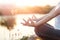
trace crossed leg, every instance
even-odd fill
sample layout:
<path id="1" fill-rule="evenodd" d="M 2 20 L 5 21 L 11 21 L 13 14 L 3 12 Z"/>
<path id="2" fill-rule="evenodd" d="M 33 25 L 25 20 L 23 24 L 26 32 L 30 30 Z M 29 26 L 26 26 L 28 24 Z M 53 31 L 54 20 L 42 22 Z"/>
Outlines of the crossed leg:
<path id="1" fill-rule="evenodd" d="M 50 25 L 46 23 L 46 24 L 41 25 L 37 27 L 35 27 L 35 31 L 36 35 L 40 37 L 44 40 L 60 40 L 60 30 L 54 29 L 53 26 Z"/>

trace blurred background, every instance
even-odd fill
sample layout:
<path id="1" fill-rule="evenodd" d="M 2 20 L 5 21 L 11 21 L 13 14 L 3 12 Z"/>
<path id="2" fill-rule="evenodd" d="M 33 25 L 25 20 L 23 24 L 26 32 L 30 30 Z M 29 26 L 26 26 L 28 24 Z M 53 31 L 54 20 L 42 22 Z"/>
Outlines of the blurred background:
<path id="1" fill-rule="evenodd" d="M 42 17 L 50 12 L 60 1 L 60 0 L 0 0 L 0 40 L 43 40 L 37 36 L 34 31 L 34 27 L 25 26 L 20 23 L 23 22 L 23 18 L 27 20 L 29 17 L 32 18 L 32 16 L 36 16 L 38 18 Z M 50 21 L 48 23 L 53 26 L 55 27 L 53 28 L 60 29 L 59 26 L 57 28 L 56 26 L 59 25 L 59 21 L 60 17 L 59 16 L 55 18 L 54 18 Z M 12 25 L 14 26 L 10 28 L 9 25 L 12 23 L 7 23 L 10 21 L 11 22 L 15 21 L 15 25 Z M 8 21 L 5 21 L 9 18 L 13 18 L 16 20 L 13 20 L 13 21 L 9 19 Z M 8 26 L 9 27 L 6 26 L 7 24 Z"/>

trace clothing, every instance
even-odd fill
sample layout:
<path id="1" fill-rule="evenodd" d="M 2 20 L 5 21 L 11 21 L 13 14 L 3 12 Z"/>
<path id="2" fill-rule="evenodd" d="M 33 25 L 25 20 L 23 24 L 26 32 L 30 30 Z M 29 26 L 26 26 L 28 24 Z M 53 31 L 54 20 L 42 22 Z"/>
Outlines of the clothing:
<path id="1" fill-rule="evenodd" d="M 55 25 L 56 29 L 59 29 L 60 31 L 60 15 L 56 17 L 55 20 Z"/>
<path id="2" fill-rule="evenodd" d="M 35 32 L 37 35 L 45 40 L 60 40 L 60 30 L 52 28 L 54 26 L 52 26 L 48 24 L 44 24 L 42 25 L 41 25 L 37 27 L 35 27 Z"/>

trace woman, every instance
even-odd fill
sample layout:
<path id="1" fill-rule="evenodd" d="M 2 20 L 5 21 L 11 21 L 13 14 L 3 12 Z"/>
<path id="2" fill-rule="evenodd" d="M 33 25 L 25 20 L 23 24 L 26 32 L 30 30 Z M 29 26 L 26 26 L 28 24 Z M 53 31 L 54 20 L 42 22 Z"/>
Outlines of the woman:
<path id="1" fill-rule="evenodd" d="M 28 21 L 23 20 L 25 21 L 26 22 L 21 24 L 29 26 L 34 26 L 35 28 L 35 33 L 44 40 L 60 40 L 60 30 L 54 28 L 50 25 L 45 22 L 47 22 L 53 18 L 60 14 L 60 5 L 58 5 L 53 9 L 51 9 L 53 10 L 46 15 L 47 16 L 42 17 L 42 19 L 41 19 L 37 22 L 33 22 L 35 21 L 29 18 Z"/>

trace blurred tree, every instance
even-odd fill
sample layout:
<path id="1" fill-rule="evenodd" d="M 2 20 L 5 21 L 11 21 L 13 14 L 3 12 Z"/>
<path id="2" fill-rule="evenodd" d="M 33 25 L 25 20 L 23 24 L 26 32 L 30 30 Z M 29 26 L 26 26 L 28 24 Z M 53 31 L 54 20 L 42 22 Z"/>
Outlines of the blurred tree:
<path id="1" fill-rule="evenodd" d="M 20 40 L 27 40 L 28 38 L 28 36 L 22 36 L 24 37 Z"/>
<path id="2" fill-rule="evenodd" d="M 7 29 L 11 30 L 12 29 L 13 29 L 15 22 L 15 18 L 11 17 L 12 18 L 7 17 L 9 18 L 3 17 L 1 17 L 0 21 L 0 25 L 7 27 Z"/>
<path id="3" fill-rule="evenodd" d="M 2 16 L 2 13 L 0 11 L 0 16 Z"/>
<path id="4" fill-rule="evenodd" d="M 50 11 L 52 8 L 53 7 L 49 5 L 45 5 L 47 6 L 43 7 L 43 10 L 44 14 L 49 13 L 47 12 L 51 12 Z"/>

